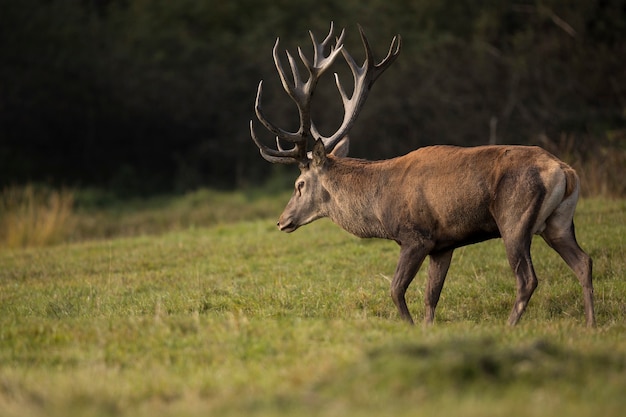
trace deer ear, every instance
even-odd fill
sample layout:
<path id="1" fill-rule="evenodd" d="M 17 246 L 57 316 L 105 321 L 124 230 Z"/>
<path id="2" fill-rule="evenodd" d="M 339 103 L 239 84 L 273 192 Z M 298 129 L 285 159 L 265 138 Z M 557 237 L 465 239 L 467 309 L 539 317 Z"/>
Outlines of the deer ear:
<path id="1" fill-rule="evenodd" d="M 327 160 L 326 151 L 323 143 L 321 139 L 315 140 L 315 143 L 311 155 L 312 162 L 314 166 L 323 166 Z"/>
<path id="2" fill-rule="evenodd" d="M 331 153 L 333 156 L 340 157 L 346 157 L 349 151 L 349 139 L 348 135 L 346 135 L 340 140 L 334 148 Z"/>

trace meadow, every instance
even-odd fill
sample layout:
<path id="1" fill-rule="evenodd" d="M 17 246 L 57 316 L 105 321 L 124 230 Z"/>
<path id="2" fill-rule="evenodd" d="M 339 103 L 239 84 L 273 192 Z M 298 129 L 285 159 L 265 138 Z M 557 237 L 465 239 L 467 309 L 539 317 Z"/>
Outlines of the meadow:
<path id="1" fill-rule="evenodd" d="M 456 250 L 433 327 L 408 326 L 400 321 L 388 291 L 399 251 L 395 242 L 356 239 L 324 219 L 288 235 L 276 231 L 275 220 L 287 198 L 284 194 L 267 197 L 207 193 L 135 211 L 94 212 L 73 216 L 75 235 L 50 246 L 0 247 L 0 416 L 318 416 L 422 416 L 443 415 L 484 416 L 624 415 L 626 395 L 626 199 L 587 198 L 580 202 L 576 218 L 578 242 L 594 259 L 597 329 L 585 328 L 580 284 L 564 263 L 539 237 L 534 240 L 533 255 L 540 283 L 519 326 L 510 329 L 505 323 L 514 299 L 514 280 L 499 239 Z M 425 264 L 407 293 L 409 308 L 418 320 L 422 315 Z"/>

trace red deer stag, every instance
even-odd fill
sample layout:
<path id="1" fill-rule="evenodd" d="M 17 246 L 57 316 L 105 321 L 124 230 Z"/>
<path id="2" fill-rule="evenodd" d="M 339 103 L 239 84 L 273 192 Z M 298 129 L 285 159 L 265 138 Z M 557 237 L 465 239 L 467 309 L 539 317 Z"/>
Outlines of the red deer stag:
<path id="1" fill-rule="evenodd" d="M 330 33 L 320 44 L 311 32 L 314 54 L 312 62 L 298 49 L 300 58 L 308 74 L 306 81 L 301 78 L 295 58 L 286 52 L 293 78 L 289 79 L 278 55 L 278 39 L 273 49 L 273 58 L 284 89 L 297 106 L 300 124 L 296 132 L 286 131 L 270 122 L 261 110 L 262 80 L 258 87 L 255 108 L 256 117 L 276 138 L 276 150 L 264 145 L 255 133 L 252 120 L 250 124 L 251 135 L 264 159 L 272 163 L 299 164 L 301 173 L 295 182 L 295 189 L 278 222 L 280 231 L 291 232 L 322 217 L 327 217 L 347 231 L 357 236 L 391 239 L 400 244 L 400 256 L 391 285 L 391 296 L 402 318 L 413 324 L 405 299 L 405 293 L 426 256 L 430 256 L 425 298 L 425 323 L 432 324 L 442 288 L 455 248 L 501 236 L 517 283 L 516 298 L 508 320 L 509 325 L 517 324 L 538 284 L 529 249 L 533 235 L 538 234 L 558 253 L 575 273 L 582 285 L 587 326 L 595 326 L 591 259 L 579 246 L 575 237 L 573 218 L 579 194 L 579 182 L 576 171 L 540 147 L 495 145 L 468 148 L 449 146 L 428 146 L 391 160 L 369 161 L 346 157 L 348 146 L 347 136 L 374 82 L 396 60 L 401 48 L 401 37 L 394 37 L 387 55 L 379 64 L 375 63 L 369 43 L 360 25 L 359 29 L 365 52 L 364 64 L 359 66 L 343 47 L 344 31 L 332 45 L 333 27 L 331 23 Z M 344 106 L 344 118 L 338 130 L 330 137 L 321 136 L 311 119 L 311 98 L 320 77 L 331 65 L 340 52 L 343 56 L 354 77 L 354 89 L 349 98 L 335 73 L 335 80 Z M 307 152 L 308 138 L 315 142 L 311 150 Z"/>

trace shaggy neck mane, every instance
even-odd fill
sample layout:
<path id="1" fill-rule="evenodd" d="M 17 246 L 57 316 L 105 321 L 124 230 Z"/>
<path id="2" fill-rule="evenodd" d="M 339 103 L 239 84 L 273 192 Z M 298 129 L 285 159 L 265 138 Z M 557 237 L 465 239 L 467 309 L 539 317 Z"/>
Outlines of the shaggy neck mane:
<path id="1" fill-rule="evenodd" d="M 386 238 L 387 234 L 377 213 L 377 194 L 381 189 L 379 184 L 386 176 L 384 172 L 384 161 L 371 161 L 349 158 L 338 159 L 329 157 L 324 183 L 331 197 L 328 203 L 328 217 L 345 230 L 359 237 L 379 237 Z M 350 187 L 344 186 L 351 183 Z"/>

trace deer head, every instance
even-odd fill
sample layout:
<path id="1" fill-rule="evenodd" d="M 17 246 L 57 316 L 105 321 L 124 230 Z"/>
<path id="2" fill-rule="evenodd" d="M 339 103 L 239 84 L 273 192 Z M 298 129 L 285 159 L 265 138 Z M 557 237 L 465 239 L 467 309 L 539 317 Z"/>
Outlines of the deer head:
<path id="1" fill-rule="evenodd" d="M 317 140 L 308 157 L 308 163 L 300 165 L 301 174 L 296 180 L 292 196 L 282 213 L 277 224 L 280 230 L 286 232 L 294 232 L 297 228 L 320 218 L 327 216 L 326 203 L 330 196 L 324 185 L 324 178 L 328 171 L 327 164 L 328 159 L 324 145 L 321 140 Z M 339 158 L 346 155 L 348 150 L 347 146 L 348 140 L 347 135 L 340 142 L 329 154 Z"/>
<path id="2" fill-rule="evenodd" d="M 314 56 L 311 62 L 298 47 L 298 53 L 308 75 L 307 81 L 303 81 L 293 56 L 286 51 L 293 79 L 289 80 L 278 54 L 279 38 L 275 44 L 273 50 L 273 57 L 283 88 L 297 106 L 300 122 L 297 132 L 290 132 L 276 126 L 267 119 L 262 110 L 261 104 L 262 94 L 262 80 L 259 84 L 255 104 L 255 112 L 258 119 L 276 138 L 276 149 L 269 148 L 260 141 L 255 132 L 253 122 L 250 122 L 251 137 L 258 147 L 263 158 L 272 163 L 291 164 L 298 164 L 301 172 L 295 183 L 293 194 L 281 216 L 277 226 L 283 231 L 291 232 L 304 225 L 326 215 L 324 203 L 328 198 L 323 186 L 323 178 L 326 172 L 327 156 L 342 157 L 347 155 L 349 144 L 348 133 L 354 124 L 372 86 L 376 80 L 396 59 L 401 49 L 401 38 L 397 36 L 393 38 L 387 56 L 376 65 L 369 43 L 362 29 L 359 25 L 360 36 L 365 49 L 365 61 L 359 66 L 345 49 L 343 43 L 345 33 L 344 29 L 331 45 L 334 27 L 331 22 L 329 33 L 322 43 L 317 42 L 313 33 L 309 32 L 313 44 Z M 332 64 L 340 52 L 351 70 L 354 82 L 353 92 L 349 98 L 340 82 L 339 77 L 335 72 L 335 82 L 342 100 L 344 111 L 343 121 L 335 133 L 327 137 L 320 134 L 311 118 L 311 100 L 320 77 Z M 293 143 L 292 147 L 287 149 L 283 148 L 282 143 Z M 307 146 L 311 140 L 315 144 L 309 152 Z M 325 49 L 329 49 L 329 53 L 325 56 Z"/>

